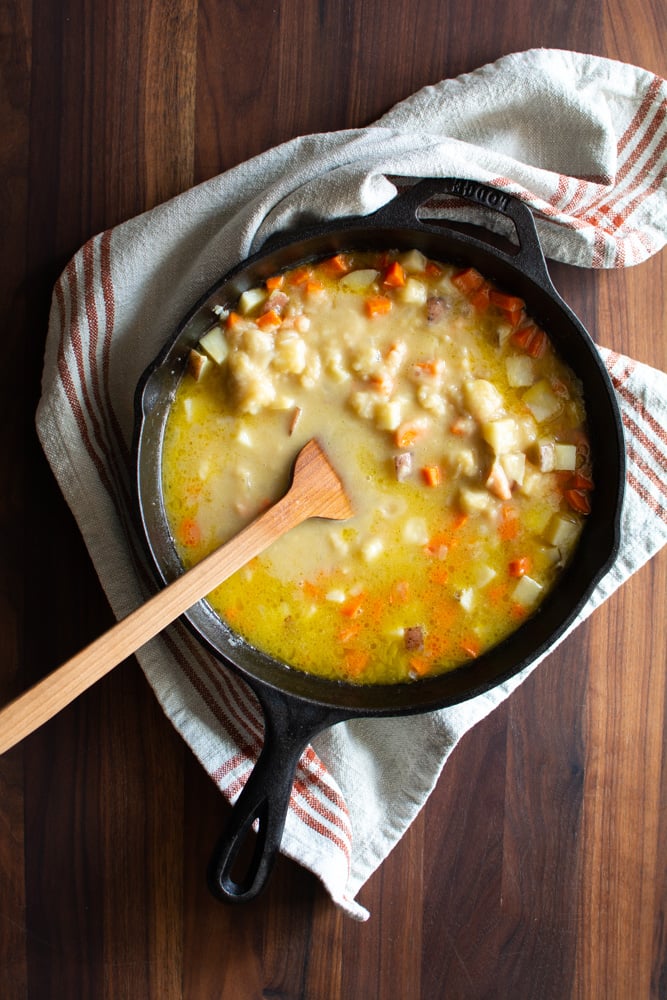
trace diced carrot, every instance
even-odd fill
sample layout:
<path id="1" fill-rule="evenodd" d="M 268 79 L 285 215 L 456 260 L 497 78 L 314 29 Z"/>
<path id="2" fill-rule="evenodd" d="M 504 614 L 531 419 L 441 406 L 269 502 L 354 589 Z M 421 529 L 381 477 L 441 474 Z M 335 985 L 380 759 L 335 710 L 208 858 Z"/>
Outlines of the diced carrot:
<path id="1" fill-rule="evenodd" d="M 536 359 L 543 357 L 548 345 L 548 339 L 546 334 L 543 330 L 537 329 L 535 335 L 532 339 L 527 349 L 527 353 L 532 357 Z"/>
<path id="2" fill-rule="evenodd" d="M 481 645 L 476 636 L 467 636 L 461 639 L 461 647 L 464 652 L 473 659 L 480 655 Z"/>
<path id="3" fill-rule="evenodd" d="M 344 253 L 338 253 L 324 262 L 323 267 L 334 275 L 342 275 L 348 273 L 352 267 L 349 258 Z"/>
<path id="4" fill-rule="evenodd" d="M 190 547 L 196 547 L 201 541 L 201 530 L 199 525 L 194 518 L 186 517 L 180 523 L 178 527 L 177 533 L 179 541 L 185 546 Z"/>
<path id="5" fill-rule="evenodd" d="M 323 589 L 310 581 L 305 580 L 302 585 L 304 594 L 310 599 L 320 601 L 324 598 Z"/>
<path id="6" fill-rule="evenodd" d="M 428 277 L 436 278 L 441 276 L 443 272 L 439 266 L 430 260 L 426 265 L 424 272 Z"/>
<path id="7" fill-rule="evenodd" d="M 451 433 L 457 436 L 463 436 L 469 433 L 471 428 L 471 421 L 467 418 L 459 418 L 451 424 L 449 429 Z"/>
<path id="8" fill-rule="evenodd" d="M 514 344 L 521 348 L 533 358 L 539 358 L 543 356 L 548 345 L 548 339 L 546 333 L 534 324 L 530 324 L 525 326 L 521 327 L 512 334 L 511 339 Z"/>
<path id="9" fill-rule="evenodd" d="M 324 290 L 324 284 L 320 281 L 316 279 L 311 278 L 306 281 L 306 293 L 309 295 L 318 294 Z"/>
<path id="10" fill-rule="evenodd" d="M 373 317 L 386 314 L 391 310 L 392 302 L 388 297 L 380 295 L 368 297 L 365 302 L 365 311 L 369 317 Z"/>
<path id="11" fill-rule="evenodd" d="M 432 665 L 431 659 L 423 655 L 414 655 L 409 658 L 408 663 L 411 670 L 419 676 L 425 676 L 431 671 Z"/>
<path id="12" fill-rule="evenodd" d="M 429 465 L 423 467 L 421 470 L 421 474 L 424 481 L 429 487 L 436 487 L 440 485 L 442 481 L 442 473 L 440 467 L 436 465 Z"/>
<path id="13" fill-rule="evenodd" d="M 459 291 L 469 296 L 479 289 L 484 283 L 484 278 L 477 270 L 471 267 L 459 272 L 451 278 L 452 282 Z"/>
<path id="14" fill-rule="evenodd" d="M 384 275 L 383 282 L 386 286 L 393 287 L 403 287 L 406 282 L 406 274 L 404 269 L 398 261 L 394 261 L 387 269 Z"/>
<path id="15" fill-rule="evenodd" d="M 494 288 L 490 294 L 491 302 L 504 312 L 510 312 L 521 311 L 525 306 L 524 300 L 516 296 L 508 294 Z"/>
<path id="16" fill-rule="evenodd" d="M 488 283 L 484 282 L 469 297 L 471 303 L 478 312 L 483 312 L 487 310 L 490 304 L 490 297 L 491 287 Z"/>
<path id="17" fill-rule="evenodd" d="M 499 535 L 502 540 L 511 540 L 517 537 L 519 529 L 519 516 L 516 507 L 508 503 L 504 503 L 501 508 L 498 529 Z"/>
<path id="18" fill-rule="evenodd" d="M 512 334 L 511 339 L 512 343 L 521 348 L 527 350 L 534 336 L 537 329 L 533 323 L 525 326 L 521 327 Z"/>
<path id="19" fill-rule="evenodd" d="M 240 321 L 241 317 L 237 312 L 231 311 L 227 316 L 225 322 L 225 326 L 230 329 L 237 325 Z"/>
<path id="20" fill-rule="evenodd" d="M 344 656 L 346 671 L 350 676 L 357 677 L 364 671 L 368 663 L 369 655 L 366 651 L 355 649 L 348 649 L 344 651 Z"/>
<path id="21" fill-rule="evenodd" d="M 311 269 L 306 267 L 300 267 L 292 271 L 290 278 L 292 284 L 298 285 L 302 285 L 309 281 L 312 275 Z"/>
<path id="22" fill-rule="evenodd" d="M 594 489 L 594 483 L 592 478 L 582 472 L 576 472 L 569 481 L 569 487 L 572 489 L 582 491 L 590 491 Z"/>
<path id="23" fill-rule="evenodd" d="M 447 584 L 449 576 L 449 571 L 444 563 L 436 563 L 428 573 L 428 578 L 430 582 L 438 586 L 444 586 Z"/>
<path id="24" fill-rule="evenodd" d="M 345 645 L 357 637 L 361 629 L 361 624 L 349 624 L 338 633 L 338 639 L 342 645 Z"/>
<path id="25" fill-rule="evenodd" d="M 266 328 L 277 326 L 281 324 L 281 318 L 277 312 L 273 309 L 268 309 L 267 311 L 259 316 L 256 321 L 258 327 L 262 329 L 268 329 Z"/>
<path id="26" fill-rule="evenodd" d="M 518 602 L 513 602 L 510 608 L 510 612 L 512 616 L 516 619 L 520 620 L 526 617 L 528 612 L 528 608 L 524 605 Z"/>
<path id="27" fill-rule="evenodd" d="M 402 448 L 407 448 L 414 444 L 416 440 L 425 433 L 426 428 L 423 422 L 419 421 L 406 421 L 398 427 L 395 433 L 395 442 L 397 447 Z"/>
<path id="28" fill-rule="evenodd" d="M 522 317 L 525 306 L 524 301 L 517 296 L 507 294 L 492 288 L 490 295 L 491 303 L 497 307 L 502 313 L 504 317 L 513 327 L 517 325 Z"/>
<path id="29" fill-rule="evenodd" d="M 441 369 L 441 363 L 435 360 L 428 360 L 430 361 L 416 362 L 414 365 L 415 372 L 421 375 L 435 377 Z"/>
<path id="30" fill-rule="evenodd" d="M 341 613 L 346 617 L 351 618 L 361 613 L 365 598 L 365 594 L 363 593 L 352 595 L 341 605 Z"/>
<path id="31" fill-rule="evenodd" d="M 389 396 L 394 388 L 394 381 L 387 372 L 374 374 L 369 378 L 369 383 L 375 390 L 384 395 Z"/>
<path id="32" fill-rule="evenodd" d="M 266 287 L 269 291 L 273 291 L 281 288 L 284 282 L 284 274 L 279 274 L 267 278 L 265 283 Z"/>
<path id="33" fill-rule="evenodd" d="M 591 510 L 591 505 L 588 493 L 577 489 L 570 489 L 565 491 L 565 497 L 571 508 L 579 513 L 585 514 L 589 514 Z"/>
<path id="34" fill-rule="evenodd" d="M 519 578 L 530 572 L 532 562 L 529 556 L 523 556 L 510 561 L 508 565 L 508 571 L 510 576 Z"/>

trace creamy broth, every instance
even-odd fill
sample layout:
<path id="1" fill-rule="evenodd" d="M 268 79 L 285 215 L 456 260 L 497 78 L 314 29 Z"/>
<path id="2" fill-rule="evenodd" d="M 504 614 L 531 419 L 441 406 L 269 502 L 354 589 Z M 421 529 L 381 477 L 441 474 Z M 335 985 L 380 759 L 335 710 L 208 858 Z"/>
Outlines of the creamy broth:
<path id="1" fill-rule="evenodd" d="M 292 459 L 308 438 L 318 437 L 341 475 L 356 509 L 355 517 L 344 523 L 311 520 L 289 533 L 209 596 L 212 607 L 247 641 L 293 667 L 335 679 L 367 684 L 401 682 L 453 669 L 497 643 L 537 609 L 572 554 L 589 508 L 592 479 L 581 386 L 519 300 L 498 290 L 475 271 L 427 260 L 419 251 L 404 253 L 349 253 L 278 275 L 244 294 L 215 324 L 192 353 L 169 417 L 163 452 L 163 485 L 167 515 L 182 562 L 187 567 L 234 534 L 286 490 Z"/>

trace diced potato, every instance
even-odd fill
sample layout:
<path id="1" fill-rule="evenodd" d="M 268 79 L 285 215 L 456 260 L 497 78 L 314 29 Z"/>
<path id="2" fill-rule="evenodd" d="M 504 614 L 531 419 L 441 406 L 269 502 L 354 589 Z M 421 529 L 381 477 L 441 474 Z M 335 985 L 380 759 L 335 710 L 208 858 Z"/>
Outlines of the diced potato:
<path id="1" fill-rule="evenodd" d="M 512 594 L 513 600 L 526 607 L 533 605 L 539 597 L 543 589 L 542 585 L 531 577 L 525 574 L 518 581 L 513 589 Z"/>
<path id="2" fill-rule="evenodd" d="M 555 467 L 555 442 L 550 439 L 539 438 L 535 445 L 534 453 L 540 472 L 544 473 L 554 471 Z"/>
<path id="3" fill-rule="evenodd" d="M 350 291 L 364 291 L 372 285 L 379 275 L 379 271 L 370 268 L 351 271 L 339 279 L 339 286 Z"/>
<path id="4" fill-rule="evenodd" d="M 490 446 L 496 455 L 501 455 L 516 452 L 521 448 L 521 438 L 518 425 L 515 419 L 511 417 L 504 418 L 483 423 L 481 429 L 483 438 Z"/>
<path id="5" fill-rule="evenodd" d="M 483 564 L 476 564 L 473 570 L 473 576 L 475 585 L 479 588 L 483 588 L 497 576 L 497 571 L 487 564 L 481 563 Z"/>
<path id="6" fill-rule="evenodd" d="M 421 517 L 411 517 L 406 520 L 403 526 L 402 536 L 404 541 L 411 544 L 422 545 L 426 545 L 429 540 L 429 534 L 426 520 Z"/>
<path id="7" fill-rule="evenodd" d="M 504 399 L 496 387 L 486 379 L 477 379 L 465 383 L 463 388 L 466 405 L 471 415 L 481 423 L 499 419 L 504 413 Z"/>
<path id="8" fill-rule="evenodd" d="M 215 326 L 204 335 L 200 340 L 199 345 L 213 361 L 219 364 L 223 364 L 228 355 L 229 349 L 227 341 L 223 332 L 219 326 Z"/>
<path id="9" fill-rule="evenodd" d="M 525 496 L 533 496 L 537 495 L 543 490 L 545 482 L 544 475 L 531 464 L 526 462 L 522 481 L 519 485 L 520 492 Z"/>
<path id="10" fill-rule="evenodd" d="M 419 273 L 425 270 L 427 263 L 427 259 L 417 248 L 400 255 L 398 259 L 403 268 L 409 273 Z"/>
<path id="11" fill-rule="evenodd" d="M 375 418 L 377 427 L 382 430 L 392 431 L 397 429 L 402 420 L 402 404 L 400 400 L 391 400 L 391 401 L 380 403 L 375 407 Z"/>
<path id="12" fill-rule="evenodd" d="M 254 309 L 264 302 L 267 296 L 267 292 L 262 288 L 253 288 L 247 290 L 241 294 L 238 304 L 238 311 L 244 315 L 248 315 Z"/>
<path id="13" fill-rule="evenodd" d="M 576 467 L 577 449 L 575 445 L 571 444 L 556 443 L 554 450 L 555 454 L 554 468 L 558 471 L 575 471 Z"/>
<path id="14" fill-rule="evenodd" d="M 547 380 L 541 379 L 528 389 L 522 398 L 524 403 L 539 423 L 549 420 L 557 414 L 561 409 L 562 404 L 560 399 L 556 396 Z"/>
<path id="15" fill-rule="evenodd" d="M 494 508 L 495 502 L 493 498 L 486 490 L 482 490 L 463 487 L 460 491 L 459 498 L 461 506 L 464 512 L 471 515 L 481 513 L 488 513 Z"/>
<path id="16" fill-rule="evenodd" d="M 544 534 L 545 540 L 551 545 L 556 547 L 563 553 L 568 552 L 572 547 L 576 541 L 579 535 L 580 527 L 577 521 L 562 514 L 555 514 L 551 519 Z"/>
<path id="17" fill-rule="evenodd" d="M 500 455 L 500 462 L 511 483 L 515 483 L 520 486 L 523 484 L 526 466 L 526 455 L 522 452 L 514 452 Z"/>
<path id="18" fill-rule="evenodd" d="M 535 382 L 534 363 L 532 358 L 528 355 L 513 355 L 506 358 L 505 364 L 509 385 L 513 387 L 526 387 L 530 386 Z"/>
<path id="19" fill-rule="evenodd" d="M 403 287 L 397 290 L 397 294 L 401 301 L 418 304 L 423 304 L 426 302 L 428 295 L 427 287 L 424 283 L 413 277 L 409 277 Z"/>
<path id="20" fill-rule="evenodd" d="M 475 592 L 473 588 L 466 588 L 461 592 L 459 600 L 461 605 L 465 611 L 471 611 L 474 606 L 475 600 Z"/>
<path id="21" fill-rule="evenodd" d="M 333 603 L 343 604 L 346 600 L 346 596 L 345 592 L 341 589 L 333 589 L 325 594 L 325 599 Z"/>

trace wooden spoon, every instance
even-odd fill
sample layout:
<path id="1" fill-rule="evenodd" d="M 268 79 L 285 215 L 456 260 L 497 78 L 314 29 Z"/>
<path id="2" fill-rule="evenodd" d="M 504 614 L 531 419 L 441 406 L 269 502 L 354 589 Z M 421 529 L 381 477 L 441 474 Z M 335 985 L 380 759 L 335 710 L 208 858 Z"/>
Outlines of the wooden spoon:
<path id="1" fill-rule="evenodd" d="M 341 481 L 318 442 L 312 439 L 303 447 L 296 459 L 291 486 L 285 495 L 232 539 L 217 549 L 45 678 L 0 711 L 0 755 L 51 718 L 89 687 L 158 633 L 283 534 L 303 521 L 316 516 L 341 520 L 349 518 L 354 512 Z"/>

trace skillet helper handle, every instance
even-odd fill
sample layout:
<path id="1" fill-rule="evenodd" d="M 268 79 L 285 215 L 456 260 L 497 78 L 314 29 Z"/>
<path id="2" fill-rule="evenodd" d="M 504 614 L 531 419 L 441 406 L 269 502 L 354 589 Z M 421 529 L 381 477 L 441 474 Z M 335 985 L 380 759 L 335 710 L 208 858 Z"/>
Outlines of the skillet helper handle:
<path id="1" fill-rule="evenodd" d="M 295 706 L 291 699 L 276 691 L 258 693 L 265 715 L 265 732 L 263 749 L 232 811 L 231 817 L 216 846 L 208 866 L 207 880 L 210 891 L 219 900 L 229 902 L 247 902 L 255 898 L 264 888 L 269 878 L 280 847 L 297 766 L 302 753 L 314 735 L 336 720 L 327 709 L 302 703 Z M 256 836 L 252 833 L 255 822 L 257 826 Z"/>
<path id="2" fill-rule="evenodd" d="M 454 178 L 427 178 L 415 184 L 375 213 L 374 220 L 378 225 L 390 225 L 414 228 L 416 222 L 420 228 L 435 232 L 435 225 L 417 216 L 417 211 L 431 199 L 444 197 L 461 198 L 488 210 L 496 211 L 510 219 L 514 225 L 518 241 L 517 253 L 508 254 L 494 247 L 494 253 L 510 258 L 515 265 L 540 285 L 551 292 L 554 291 L 547 267 L 531 209 L 519 199 L 499 189 L 476 181 Z M 470 237 L 471 242 L 485 245 L 480 239 Z"/>

